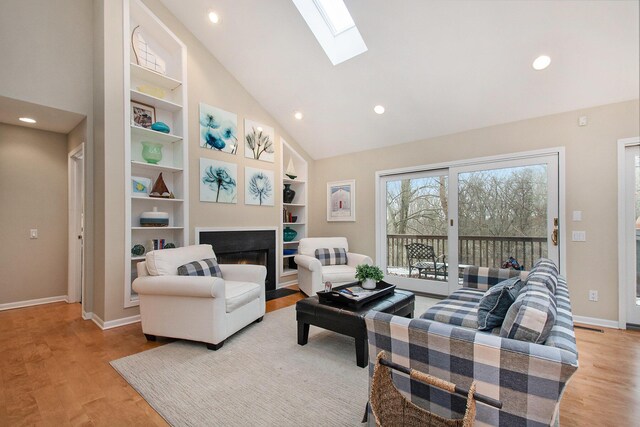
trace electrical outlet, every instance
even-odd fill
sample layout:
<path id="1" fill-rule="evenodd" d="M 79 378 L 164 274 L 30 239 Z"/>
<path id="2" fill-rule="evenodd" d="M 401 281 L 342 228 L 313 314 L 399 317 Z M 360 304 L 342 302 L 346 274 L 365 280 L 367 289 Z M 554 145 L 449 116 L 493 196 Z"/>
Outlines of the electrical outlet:
<path id="1" fill-rule="evenodd" d="M 588 120 L 587 116 L 580 116 L 578 121 L 578 125 L 581 126 L 586 126 L 588 124 Z"/>
<path id="2" fill-rule="evenodd" d="M 598 301 L 598 291 L 596 290 L 589 290 L 589 301 L 596 302 Z"/>
<path id="3" fill-rule="evenodd" d="M 587 241 L 586 240 L 586 231 L 573 231 L 572 234 L 572 241 L 581 242 Z"/>

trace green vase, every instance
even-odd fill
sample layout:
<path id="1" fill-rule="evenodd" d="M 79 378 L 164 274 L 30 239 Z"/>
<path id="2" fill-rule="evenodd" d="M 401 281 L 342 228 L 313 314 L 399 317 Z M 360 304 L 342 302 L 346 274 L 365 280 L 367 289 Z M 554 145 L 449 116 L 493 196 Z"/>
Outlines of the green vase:
<path id="1" fill-rule="evenodd" d="M 157 143 L 145 141 L 142 141 L 142 145 L 143 147 L 142 152 L 142 156 L 145 161 L 152 164 L 156 164 L 162 160 L 162 149 L 163 147 L 161 143 Z"/>
<path id="2" fill-rule="evenodd" d="M 287 242 L 293 241 L 296 237 L 298 233 L 294 230 L 289 227 L 286 227 L 283 231 L 283 239 L 286 243 Z"/>

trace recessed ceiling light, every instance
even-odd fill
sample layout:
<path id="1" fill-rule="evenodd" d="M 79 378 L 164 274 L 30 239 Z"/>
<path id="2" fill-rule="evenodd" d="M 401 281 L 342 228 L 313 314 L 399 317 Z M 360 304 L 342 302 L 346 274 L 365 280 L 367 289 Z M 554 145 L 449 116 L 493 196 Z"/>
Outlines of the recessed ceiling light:
<path id="1" fill-rule="evenodd" d="M 541 55 L 533 61 L 532 67 L 536 70 L 542 70 L 546 68 L 550 65 L 551 59 L 550 57 L 545 55 Z"/>
<path id="2" fill-rule="evenodd" d="M 215 12 L 211 11 L 208 15 L 210 21 L 215 24 L 219 23 L 220 19 L 218 14 Z"/>
<path id="3" fill-rule="evenodd" d="M 300 112 L 298 111 L 294 113 L 294 115 L 295 119 L 300 120 L 303 118 L 303 114 Z"/>
<path id="4" fill-rule="evenodd" d="M 19 119 L 20 121 L 32 124 L 36 123 L 36 120 L 32 118 L 26 117 L 20 117 Z"/>
<path id="5" fill-rule="evenodd" d="M 375 113 L 379 114 L 383 114 L 385 112 L 385 108 L 381 105 L 376 105 L 374 108 Z"/>

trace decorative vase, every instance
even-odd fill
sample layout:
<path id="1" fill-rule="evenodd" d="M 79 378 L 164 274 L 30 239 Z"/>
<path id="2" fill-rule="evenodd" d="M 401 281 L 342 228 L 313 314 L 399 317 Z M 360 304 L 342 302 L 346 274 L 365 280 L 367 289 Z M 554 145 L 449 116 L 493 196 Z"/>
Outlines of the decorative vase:
<path id="1" fill-rule="evenodd" d="M 296 192 L 292 189 L 290 188 L 291 184 L 284 184 L 283 195 L 283 201 L 288 204 L 292 202 L 295 196 Z"/>
<path id="2" fill-rule="evenodd" d="M 143 245 L 139 244 L 135 244 L 132 248 L 131 253 L 135 256 L 140 256 L 144 255 L 145 251 L 145 247 Z"/>
<path id="3" fill-rule="evenodd" d="M 164 133 L 169 133 L 170 131 L 170 129 L 168 125 L 163 122 L 154 122 L 151 126 L 151 128 L 152 130 Z"/>
<path id="4" fill-rule="evenodd" d="M 143 147 L 142 152 L 142 156 L 145 161 L 152 164 L 156 164 L 162 160 L 162 150 L 163 146 L 161 143 L 157 143 L 145 141 L 142 141 L 142 145 Z"/>
<path id="5" fill-rule="evenodd" d="M 293 241 L 296 237 L 298 233 L 294 230 L 289 227 L 286 227 L 283 231 L 283 239 L 286 243 L 287 242 Z"/>
<path id="6" fill-rule="evenodd" d="M 371 290 L 376 288 L 376 282 L 374 279 L 368 278 L 363 281 L 362 282 L 362 288 Z"/>

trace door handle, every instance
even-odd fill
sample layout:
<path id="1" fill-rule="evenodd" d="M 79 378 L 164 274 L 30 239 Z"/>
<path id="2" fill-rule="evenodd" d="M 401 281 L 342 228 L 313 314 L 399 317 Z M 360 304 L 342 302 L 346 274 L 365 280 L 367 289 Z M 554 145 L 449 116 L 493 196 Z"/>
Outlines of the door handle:
<path id="1" fill-rule="evenodd" d="M 551 239 L 554 246 L 558 246 L 558 218 L 554 218 L 554 230 L 553 228 Z"/>

